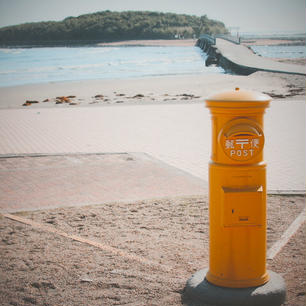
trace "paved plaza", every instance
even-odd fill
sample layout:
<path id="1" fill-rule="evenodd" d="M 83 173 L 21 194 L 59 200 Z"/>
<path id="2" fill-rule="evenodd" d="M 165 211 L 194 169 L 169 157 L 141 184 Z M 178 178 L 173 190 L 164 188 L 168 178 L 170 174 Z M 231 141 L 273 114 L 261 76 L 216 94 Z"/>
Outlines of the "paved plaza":
<path id="1" fill-rule="evenodd" d="M 3 211 L 92 204 L 114 201 L 133 200 L 176 196 L 205 195 L 208 189 L 208 169 L 211 141 L 210 114 L 203 104 L 169 104 L 165 105 L 90 107 L 51 109 L 20 109 L 0 111 L 0 168 L 1 186 L 0 207 Z M 305 191 L 305 104 L 300 102 L 283 103 L 275 102 L 267 112 L 265 128 L 266 137 L 265 158 L 268 164 L 268 192 L 300 193 Z"/>

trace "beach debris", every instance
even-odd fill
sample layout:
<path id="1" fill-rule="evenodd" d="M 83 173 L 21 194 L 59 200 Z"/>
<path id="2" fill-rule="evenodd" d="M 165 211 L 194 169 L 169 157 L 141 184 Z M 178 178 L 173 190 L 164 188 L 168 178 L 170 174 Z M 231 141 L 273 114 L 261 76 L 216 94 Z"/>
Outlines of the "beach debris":
<path id="1" fill-rule="evenodd" d="M 281 94 L 277 94 L 272 92 L 268 93 L 264 92 L 262 93 L 267 94 L 272 98 L 279 98 L 279 99 L 288 97 L 288 95 Z"/>
<path id="2" fill-rule="evenodd" d="M 285 94 L 279 93 L 273 92 L 275 91 L 267 92 L 262 92 L 265 94 L 269 95 L 270 97 L 279 99 L 291 97 L 298 95 L 299 95 L 303 94 L 304 90 L 303 88 L 296 88 L 294 89 L 289 89 L 289 92 Z"/>
<path id="3" fill-rule="evenodd" d="M 39 101 L 33 100 L 26 100 L 26 102 L 22 105 L 25 106 L 30 106 L 30 105 L 39 103 Z"/>
<path id="4" fill-rule="evenodd" d="M 43 100 L 42 102 L 55 102 L 55 104 L 59 104 L 68 103 L 70 105 L 76 105 L 80 104 L 73 101 L 71 100 L 76 98 L 76 96 L 74 95 L 69 95 L 67 96 L 58 96 L 55 98 L 50 99 L 48 98 Z M 79 98 L 78 100 L 80 100 Z"/>
<path id="5" fill-rule="evenodd" d="M 181 100 L 186 100 L 195 99 L 202 98 L 199 96 L 197 96 L 193 94 L 182 93 L 184 94 L 177 94 L 176 97 L 181 97 Z"/>
<path id="6" fill-rule="evenodd" d="M 200 96 L 196 96 L 192 94 L 188 94 L 184 93 L 182 94 L 176 95 L 179 96 L 187 98 L 200 98 Z"/>
<path id="7" fill-rule="evenodd" d="M 293 88 L 289 89 L 289 94 L 287 95 L 291 96 L 298 95 L 303 95 L 305 90 L 304 86 L 303 88 Z"/>
<path id="8" fill-rule="evenodd" d="M 202 98 L 191 93 L 187 93 L 173 94 L 165 93 L 161 95 L 155 95 L 154 93 L 144 94 L 139 93 L 134 95 L 129 96 L 127 93 L 114 92 L 114 96 L 110 97 L 106 95 L 101 94 L 97 94 L 91 97 L 92 101 L 87 104 L 95 104 L 103 102 L 108 104 L 113 103 L 123 103 L 127 101 L 127 99 L 131 99 L 140 100 L 144 98 L 153 101 L 161 101 L 159 102 L 165 101 L 186 100 L 190 100 Z M 68 95 L 66 96 L 58 96 L 55 98 L 48 98 L 41 101 L 42 102 L 55 102 L 55 104 L 62 104 L 66 103 L 72 106 L 79 105 L 81 101 L 85 100 L 82 98 L 78 98 L 74 95 Z M 39 103 L 39 101 L 33 100 L 26 100 L 23 106 L 29 106 L 34 103 Z M 290 94 L 295 95 L 299 94 L 299 90 L 295 88 L 289 88 Z M 120 99 L 115 97 L 122 97 L 122 101 Z"/>
<path id="9" fill-rule="evenodd" d="M 163 101 L 175 101 L 178 99 L 176 98 L 164 98 Z"/>
<path id="10" fill-rule="evenodd" d="M 69 103 L 71 102 L 70 98 L 69 98 L 66 96 L 58 96 L 60 97 L 56 97 L 56 104 L 63 103 Z M 58 102 L 60 103 L 57 103 Z"/>
<path id="11" fill-rule="evenodd" d="M 136 94 L 136 95 L 132 97 L 134 98 L 142 98 L 145 96 L 142 94 Z"/>
<path id="12" fill-rule="evenodd" d="M 182 99 L 180 100 L 189 100 L 191 98 L 184 96 L 180 98 Z"/>

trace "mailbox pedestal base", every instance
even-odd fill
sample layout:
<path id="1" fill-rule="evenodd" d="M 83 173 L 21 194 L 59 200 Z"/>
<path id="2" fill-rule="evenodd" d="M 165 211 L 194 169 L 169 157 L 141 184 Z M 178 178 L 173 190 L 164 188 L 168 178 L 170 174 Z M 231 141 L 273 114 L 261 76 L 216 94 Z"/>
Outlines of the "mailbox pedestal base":
<path id="1" fill-rule="evenodd" d="M 197 304 L 194 305 L 201 305 L 205 306 L 207 305 L 246 306 L 244 305 L 253 306 L 279 306 L 285 301 L 286 293 L 285 283 L 282 277 L 273 271 L 268 271 L 270 279 L 266 284 L 257 287 L 243 288 L 229 288 L 216 286 L 208 282 L 205 277 L 208 270 L 208 267 L 195 273 L 187 282 L 185 289 L 185 296 Z"/>

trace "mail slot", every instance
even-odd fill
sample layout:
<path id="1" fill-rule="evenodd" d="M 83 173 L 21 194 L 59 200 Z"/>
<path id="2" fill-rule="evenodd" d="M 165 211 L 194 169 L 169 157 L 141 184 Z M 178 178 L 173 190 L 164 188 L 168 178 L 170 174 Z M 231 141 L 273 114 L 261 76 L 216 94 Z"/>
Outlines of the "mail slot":
<path id="1" fill-rule="evenodd" d="M 260 93 L 237 89 L 209 97 L 206 101 L 206 105 L 210 110 L 212 117 L 212 152 L 209 167 L 209 217 L 210 223 L 209 268 L 205 278 L 212 284 L 225 287 L 240 288 L 258 286 L 267 282 L 269 278 L 266 268 L 266 165 L 263 161 L 263 151 L 265 140 L 263 129 L 263 115 L 271 100 L 269 96 Z"/>

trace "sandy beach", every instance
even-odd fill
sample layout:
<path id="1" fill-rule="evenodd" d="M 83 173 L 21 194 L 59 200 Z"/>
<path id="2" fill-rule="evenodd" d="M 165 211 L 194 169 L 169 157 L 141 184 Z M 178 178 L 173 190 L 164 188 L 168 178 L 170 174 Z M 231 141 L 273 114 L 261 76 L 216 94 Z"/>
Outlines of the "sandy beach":
<path id="1" fill-rule="evenodd" d="M 182 76 L 168 76 L 138 79 L 118 80 L 93 80 L 26 85 L 0 88 L 0 109 L 15 108 L 37 108 L 54 107 L 58 108 L 65 107 L 118 105 L 121 104 L 149 104 L 172 103 L 192 103 L 203 102 L 206 97 L 221 90 L 230 90 L 236 87 L 268 93 L 273 98 L 300 99 L 305 96 L 305 77 L 301 76 L 261 72 L 257 72 L 249 76 L 241 76 L 225 74 L 194 75 Z"/>

